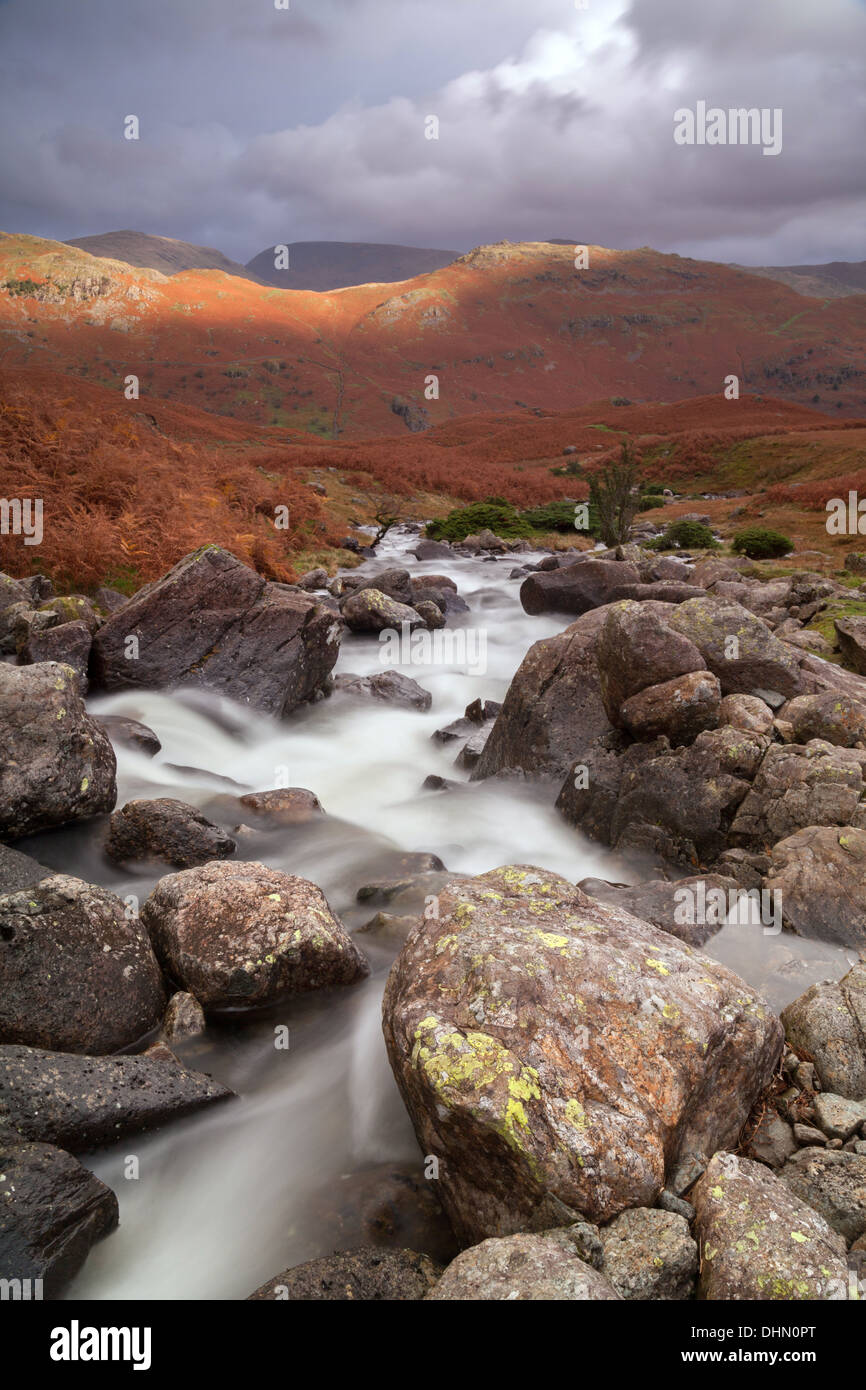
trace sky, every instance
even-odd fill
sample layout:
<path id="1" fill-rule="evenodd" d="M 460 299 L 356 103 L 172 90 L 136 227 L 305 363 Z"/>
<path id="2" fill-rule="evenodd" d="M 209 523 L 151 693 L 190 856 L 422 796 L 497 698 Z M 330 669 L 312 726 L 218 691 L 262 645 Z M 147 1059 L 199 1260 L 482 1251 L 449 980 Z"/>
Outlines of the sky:
<path id="1" fill-rule="evenodd" d="M 758 265 L 865 259 L 866 207 L 866 0 L 585 0 L 473 0 L 287 0 L 165 0 L 0 0 L 0 229 L 63 239 L 128 228 L 210 245 L 243 262 L 274 243 L 313 240 L 397 242 L 459 251 L 493 241 L 563 239 L 622 248 L 647 245 L 696 257 Z M 675 112 L 707 107 L 781 110 L 782 149 L 770 157 L 756 144 L 677 144 Z M 139 140 L 123 138 L 128 115 L 139 118 Z M 424 136 L 430 116 L 438 118 L 438 140 Z"/>

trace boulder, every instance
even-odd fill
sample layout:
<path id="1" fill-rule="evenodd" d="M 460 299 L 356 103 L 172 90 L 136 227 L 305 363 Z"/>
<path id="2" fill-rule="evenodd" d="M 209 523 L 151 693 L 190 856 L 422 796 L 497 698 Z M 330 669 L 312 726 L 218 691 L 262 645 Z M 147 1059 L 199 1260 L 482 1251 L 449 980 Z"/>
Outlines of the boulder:
<path id="1" fill-rule="evenodd" d="M 866 1099 L 858 1102 L 822 1090 L 816 1094 L 812 1106 L 813 1117 L 816 1124 L 829 1139 L 837 1139 L 845 1143 L 859 1133 L 862 1126 L 866 1125 Z"/>
<path id="2" fill-rule="evenodd" d="M 192 1113 L 213 1102 L 230 1098 L 233 1092 L 203 1073 L 188 1070 L 176 1062 L 145 1056 L 92 1057 L 11 1045 L 0 1047 L 0 1140 L 30 1140 L 53 1144 L 73 1152 L 84 1152 Z"/>
<path id="3" fill-rule="evenodd" d="M 791 649 L 774 637 L 767 625 L 738 603 L 709 596 L 694 599 L 679 605 L 669 619 L 669 626 L 686 637 L 699 649 L 707 667 L 720 679 L 723 694 L 745 693 L 752 694 L 759 690 L 777 692 L 783 697 L 791 697 L 799 693 L 801 684 L 798 658 Z"/>
<path id="4" fill-rule="evenodd" d="M 56 1299 L 83 1264 L 92 1246 L 118 1225 L 118 1202 L 113 1192 L 69 1154 L 56 1147 L 40 1143 L 12 1142 L 0 1138 L 0 1275 L 4 1280 L 41 1281 L 43 1298 Z"/>
<path id="5" fill-rule="evenodd" d="M 611 602 L 617 589 L 624 584 L 639 583 L 639 568 L 628 562 L 589 559 L 580 561 L 558 570 L 531 574 L 520 587 L 520 600 L 525 612 L 534 615 L 547 612 L 562 612 L 580 615 Z"/>
<path id="6" fill-rule="evenodd" d="M 185 557 L 163 578 L 143 588 L 105 623 L 94 638 L 91 666 L 93 684 L 108 690 L 161 688 L 188 685 L 202 687 L 275 716 L 285 716 L 320 691 L 337 659 L 341 633 L 339 621 L 315 600 L 284 585 L 270 583 L 221 548 L 210 544 Z"/>
<path id="7" fill-rule="evenodd" d="M 608 718 L 613 725 L 621 727 L 620 711 L 626 701 L 648 687 L 657 686 L 689 673 L 707 669 L 703 658 L 693 643 L 671 629 L 666 619 L 673 611 L 672 607 L 632 602 L 618 602 L 609 608 L 599 634 L 596 651 L 601 697 Z"/>
<path id="8" fill-rule="evenodd" d="M 690 945 L 700 947 L 725 925 L 726 911 L 721 910 L 722 898 L 727 905 L 740 887 L 735 879 L 715 874 L 692 876 L 673 881 L 659 879 L 632 886 L 612 884 L 596 879 L 585 879 L 577 886 L 589 896 L 609 906 L 616 907 L 677 937 Z"/>
<path id="9" fill-rule="evenodd" d="M 60 662 L 72 668 L 76 675 L 81 693 L 85 694 L 88 689 L 88 665 L 92 642 L 92 633 L 87 623 L 82 621 L 72 621 L 40 631 L 32 631 L 28 636 L 19 655 L 19 664 L 28 665 L 44 662 Z"/>
<path id="10" fill-rule="evenodd" d="M 428 561 L 441 558 L 453 558 L 453 552 L 451 547 L 448 543 L 426 539 L 419 542 L 413 553 L 419 561 Z"/>
<path id="11" fill-rule="evenodd" d="M 764 1112 L 748 1143 L 745 1156 L 775 1169 L 779 1169 L 798 1147 L 790 1123 L 784 1120 L 774 1108 L 768 1107 Z"/>
<path id="12" fill-rule="evenodd" d="M 787 1161 L 780 1173 L 780 1178 L 804 1203 L 820 1214 L 833 1230 L 849 1245 L 866 1233 L 866 1155 L 848 1151 L 810 1147 L 799 1151 Z"/>
<path id="13" fill-rule="evenodd" d="M 280 788 L 267 791 L 247 794 L 239 798 L 239 805 L 270 826 L 294 826 L 306 824 L 325 815 L 323 807 L 313 792 L 303 788 Z"/>
<path id="14" fill-rule="evenodd" d="M 257 863 L 211 863 L 162 878 L 142 908 L 142 919 L 166 974 L 199 1000 L 206 1013 L 252 1008 L 271 1004 L 300 992 L 353 983 L 368 974 L 368 964 L 330 909 L 322 892 L 312 883 Z"/>
<path id="15" fill-rule="evenodd" d="M 814 1062 L 822 1088 L 854 1100 L 866 1099 L 866 961 L 853 967 L 841 980 L 815 984 L 785 1008 L 781 1016 L 789 1046 L 809 1056 Z"/>
<path id="16" fill-rule="evenodd" d="M 744 732 L 771 736 L 773 731 L 773 712 L 765 702 L 757 697 L 744 694 L 726 695 L 722 700 L 719 712 L 719 723 Z"/>
<path id="17" fill-rule="evenodd" d="M 65 875 L 52 875 L 20 892 L 0 897 L 0 972 L 4 984 L 0 996 L 0 1041 L 70 1052 L 109 1053 L 131 1045 L 157 1025 L 166 999 L 160 971 L 145 932 L 137 919 L 127 919 L 123 903 L 109 891 Z"/>
<path id="18" fill-rule="evenodd" d="M 438 919 L 421 919 L 391 970 L 383 1003 L 384 1030 L 391 1065 L 424 1153 L 439 1156 L 442 1202 L 462 1243 L 575 1220 L 608 1221 L 631 1206 L 652 1205 L 665 1185 L 682 1192 L 694 1168 L 737 1136 L 753 1102 L 771 1077 L 782 1043 L 781 1025 L 762 1001 L 735 975 L 655 927 L 592 900 L 554 873 L 509 866 L 441 890 Z"/>
<path id="19" fill-rule="evenodd" d="M 426 626 L 425 621 L 414 608 L 398 602 L 375 588 L 366 588 L 341 601 L 341 612 L 344 621 L 352 632 L 364 632 L 401 631 L 404 623 L 411 629 Z"/>
<path id="20" fill-rule="evenodd" d="M 356 594 L 366 590 L 376 590 L 400 604 L 412 607 L 414 594 L 412 582 L 408 571 L 404 569 L 391 569 L 369 577 L 351 576 L 349 582 Z M 352 582 L 357 579 L 357 583 Z"/>
<path id="21" fill-rule="evenodd" d="M 574 762 L 585 756 L 596 740 L 611 730 L 602 701 L 596 657 L 596 644 L 608 610 L 601 608 L 589 613 L 554 637 L 533 644 L 512 681 L 490 737 L 472 773 L 472 780 L 480 780 L 507 769 L 520 769 L 533 775 L 561 779 Z"/>
<path id="22" fill-rule="evenodd" d="M 739 807 L 731 827 L 731 846 L 769 846 L 807 826 L 850 826 L 858 823 L 860 801 L 864 788 L 862 752 L 837 748 L 821 740 L 812 740 L 806 745 L 770 745 L 754 778 L 753 785 Z"/>
<path id="23" fill-rule="evenodd" d="M 851 827 L 809 826 L 779 842 L 770 850 L 771 866 L 765 881 L 767 889 L 777 895 L 782 907 L 785 925 L 798 935 L 855 948 L 866 948 L 866 830 Z"/>
<path id="24" fill-rule="evenodd" d="M 696 1228 L 701 1255 L 698 1297 L 707 1300 L 801 1301 L 832 1300 L 843 1297 L 848 1278 L 845 1244 L 822 1217 L 792 1191 L 791 1187 L 761 1164 L 729 1153 L 717 1153 L 691 1195 L 697 1212 Z"/>
<path id="25" fill-rule="evenodd" d="M 158 737 L 149 727 L 138 721 L 123 716 L 101 715 L 94 721 L 103 729 L 113 744 L 131 748 L 153 758 L 162 746 Z"/>
<path id="26" fill-rule="evenodd" d="M 633 737 L 643 740 L 665 735 L 673 746 L 691 742 L 702 731 L 715 728 L 719 722 L 721 691 L 717 677 L 704 670 L 693 672 L 645 689 L 627 699 L 619 710 L 619 722 Z"/>
<path id="27" fill-rule="evenodd" d="M 623 1299 L 637 1301 L 678 1301 L 692 1298 L 698 1267 L 698 1248 L 690 1234 L 688 1222 L 680 1215 L 653 1208 L 638 1207 L 623 1212 L 601 1231 L 603 1246 L 603 1273 Z"/>
<path id="28" fill-rule="evenodd" d="M 108 856 L 120 864 L 157 858 L 179 868 L 187 868 L 232 855 L 236 849 L 236 842 L 218 826 L 211 822 L 196 808 L 173 798 L 158 798 L 151 800 L 133 800 L 112 815 L 105 849 Z"/>
<path id="29" fill-rule="evenodd" d="M 415 600 L 414 607 L 418 615 L 423 621 L 427 629 L 433 631 L 443 629 L 446 625 L 446 619 L 444 607 L 435 602 L 427 600 Z"/>
<path id="30" fill-rule="evenodd" d="M 580 1257 L 580 1244 L 569 1229 L 556 1229 L 536 1234 L 522 1233 L 485 1240 L 460 1254 L 448 1266 L 435 1286 L 426 1296 L 427 1301 L 617 1301 L 620 1296 L 607 1278 Z"/>
<path id="31" fill-rule="evenodd" d="M 116 797 L 116 759 L 108 737 L 87 714 L 74 673 L 66 666 L 49 662 L 19 669 L 0 663 L 0 837 L 14 839 L 113 809 Z"/>
<path id="32" fill-rule="evenodd" d="M 0 895 L 15 893 L 53 874 L 53 870 L 41 864 L 33 858 L 7 846 L 0 844 Z"/>
<path id="33" fill-rule="evenodd" d="M 838 692 L 826 692 L 822 694 L 809 694 L 796 697 L 787 703 L 780 713 L 780 717 L 792 724 L 792 742 L 804 744 L 813 739 L 820 739 L 842 748 L 866 747 L 866 702 Z"/>
<path id="34" fill-rule="evenodd" d="M 362 677 L 348 673 L 337 676 L 335 682 L 336 688 L 352 696 L 368 698 L 402 707 L 425 711 L 431 709 L 432 695 L 414 680 L 394 670 L 386 670 L 371 676 Z"/>
<path id="35" fill-rule="evenodd" d="M 866 675 L 866 617 L 855 616 L 835 619 L 834 624 L 839 649 L 845 662 L 852 670 L 860 675 Z"/>
<path id="36" fill-rule="evenodd" d="M 426 1256 L 409 1250 L 385 1250 L 374 1247 L 363 1247 L 328 1256 L 296 1266 L 273 1278 L 249 1296 L 251 1300 L 266 1301 L 409 1301 L 422 1299 L 435 1284 L 442 1270 Z"/>
<path id="37" fill-rule="evenodd" d="M 206 1022 L 203 1009 L 193 995 L 187 992 L 177 991 L 170 999 L 165 1011 L 162 1022 L 162 1031 L 165 1039 L 172 1040 L 202 1035 L 206 1028 Z"/>

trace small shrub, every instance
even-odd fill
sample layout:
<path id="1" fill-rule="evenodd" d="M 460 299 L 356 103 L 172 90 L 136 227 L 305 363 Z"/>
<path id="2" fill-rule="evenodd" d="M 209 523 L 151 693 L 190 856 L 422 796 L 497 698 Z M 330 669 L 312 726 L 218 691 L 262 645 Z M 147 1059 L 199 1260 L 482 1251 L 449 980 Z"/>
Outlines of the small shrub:
<path id="1" fill-rule="evenodd" d="M 732 542 L 732 549 L 735 553 L 744 555 L 752 559 L 767 559 L 778 558 L 787 554 L 794 548 L 793 541 L 788 537 L 769 528 L 753 526 L 736 533 Z"/>
<path id="2" fill-rule="evenodd" d="M 718 548 L 711 529 L 700 523 L 681 519 L 671 523 L 663 534 L 650 543 L 653 549 L 713 549 Z"/>

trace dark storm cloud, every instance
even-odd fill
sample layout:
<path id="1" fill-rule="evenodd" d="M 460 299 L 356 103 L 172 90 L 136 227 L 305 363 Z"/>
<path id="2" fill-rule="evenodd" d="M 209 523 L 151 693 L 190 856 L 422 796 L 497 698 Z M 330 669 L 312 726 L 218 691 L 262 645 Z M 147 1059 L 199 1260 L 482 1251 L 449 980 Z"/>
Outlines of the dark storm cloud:
<path id="1" fill-rule="evenodd" d="M 737 0 L 706 6 L 686 0 L 593 0 L 584 11 L 568 0 L 296 0 L 286 12 L 267 0 L 0 0 L 0 227 L 65 238 L 125 226 L 212 244 L 243 260 L 274 241 L 314 238 L 396 240 L 464 249 L 481 241 L 566 236 L 618 246 L 650 244 L 691 254 L 756 263 L 863 258 L 866 9 L 859 0 Z M 751 147 L 679 147 L 673 141 L 673 112 L 702 100 L 721 106 L 781 107 L 784 150 L 774 159 Z M 141 117 L 141 141 L 124 141 L 121 122 L 128 113 Z M 424 139 L 425 118 L 439 118 L 440 140 Z"/>

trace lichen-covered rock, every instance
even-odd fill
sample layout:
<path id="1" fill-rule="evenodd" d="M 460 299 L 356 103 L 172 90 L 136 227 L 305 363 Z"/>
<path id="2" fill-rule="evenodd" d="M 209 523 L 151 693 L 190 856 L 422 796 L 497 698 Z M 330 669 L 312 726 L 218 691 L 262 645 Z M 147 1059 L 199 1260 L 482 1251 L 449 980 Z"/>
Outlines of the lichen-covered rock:
<path id="1" fill-rule="evenodd" d="M 531 574 L 521 585 L 520 600 L 525 611 L 533 615 L 545 612 L 563 612 L 581 615 L 590 610 L 610 603 L 622 585 L 638 583 L 640 576 L 637 566 L 628 562 L 589 559 L 580 561 L 558 570 Z"/>
<path id="2" fill-rule="evenodd" d="M 35 630 L 30 632 L 19 654 L 20 664 L 28 665 L 51 661 L 65 664 L 75 671 L 80 692 L 84 695 L 88 689 L 88 665 L 92 642 L 92 630 L 85 621 L 71 621 L 39 631 Z"/>
<path id="3" fill-rule="evenodd" d="M 81 1267 L 94 1243 L 114 1229 L 118 1222 L 118 1202 L 113 1192 L 69 1154 L 53 1146 L 39 1143 L 9 1142 L 0 1138 L 0 1279 L 42 1280 L 42 1297 L 56 1298 Z"/>
<path id="4" fill-rule="evenodd" d="M 854 616 L 835 619 L 834 624 L 839 648 L 846 663 L 859 675 L 866 675 L 866 618 Z"/>
<path id="5" fill-rule="evenodd" d="M 840 981 L 814 985 L 785 1008 L 781 1016 L 789 1046 L 812 1058 L 823 1088 L 855 1100 L 866 1098 L 866 961 L 853 967 Z"/>
<path id="6" fill-rule="evenodd" d="M 250 1300 L 267 1301 L 412 1301 L 422 1299 L 435 1284 L 442 1269 L 425 1255 L 408 1250 L 385 1250 L 375 1247 L 362 1247 L 298 1265 L 271 1279 L 250 1296 Z"/>
<path id="7" fill-rule="evenodd" d="M 690 1196 L 697 1210 L 696 1228 L 701 1257 L 698 1297 L 710 1300 L 830 1300 L 842 1298 L 848 1281 L 845 1244 L 822 1217 L 796 1196 L 790 1187 L 761 1164 L 727 1153 L 717 1153 Z"/>
<path id="8" fill-rule="evenodd" d="M 866 946 L 866 830 L 853 827 L 821 826 L 812 825 L 780 841 L 771 850 L 771 866 L 765 881 L 767 889 L 778 895 L 786 926 L 799 935 L 855 948 Z"/>
<path id="9" fill-rule="evenodd" d="M 256 863 L 211 863 L 162 878 L 142 908 L 142 919 L 166 974 L 197 998 L 206 1013 L 261 1007 L 299 992 L 353 983 L 368 973 L 367 963 L 330 909 L 320 889 L 308 881 Z"/>
<path id="10" fill-rule="evenodd" d="M 602 703 L 612 725 L 622 727 L 620 712 L 626 701 L 648 687 L 661 685 L 692 672 L 707 669 L 704 660 L 697 648 L 690 640 L 671 628 L 666 619 L 674 610 L 672 605 L 623 601 L 609 606 L 599 635 L 596 654 Z"/>
<path id="11" fill-rule="evenodd" d="M 332 612 L 304 593 L 266 580 L 220 547 L 208 544 L 184 558 L 163 578 L 142 588 L 125 606 L 112 615 L 95 636 L 90 670 L 94 685 L 110 690 L 148 689 L 187 685 L 203 687 L 280 718 L 319 692 L 338 657 L 342 627 Z"/>
<path id="12" fill-rule="evenodd" d="M 772 735 L 773 727 L 773 712 L 767 704 L 758 697 L 744 694 L 725 695 L 720 706 L 720 723 L 741 731 L 763 735 Z"/>
<path id="13" fill-rule="evenodd" d="M 771 745 L 764 756 L 751 788 L 739 807 L 731 827 L 732 845 L 767 847 L 808 826 L 848 826 L 858 824 L 859 807 L 864 788 L 863 765 L 864 753 L 858 750 L 837 748 L 824 741 L 812 740 L 806 745 Z"/>
<path id="14" fill-rule="evenodd" d="M 798 658 L 794 652 L 775 637 L 763 621 L 736 602 L 707 596 L 688 601 L 675 609 L 668 622 L 672 628 L 686 637 L 698 648 L 708 667 L 719 678 L 723 694 L 752 693 L 761 690 L 776 692 L 785 698 L 799 694 L 801 684 Z"/>
<path id="15" fill-rule="evenodd" d="M 519 769 L 531 774 L 562 779 L 575 761 L 585 756 L 597 740 L 612 730 L 602 702 L 595 646 L 609 610 L 600 607 L 585 615 L 557 636 L 534 643 L 513 679 L 481 757 L 472 772 L 472 780 L 480 780 L 507 769 Z"/>
<path id="16" fill-rule="evenodd" d="M 72 670 L 62 665 L 50 662 L 19 669 L 0 663 L 0 837 L 14 839 L 113 809 L 116 797 L 116 759 L 109 740 L 96 722 L 88 716 Z"/>
<path id="17" fill-rule="evenodd" d="M 690 1234 L 688 1222 L 680 1215 L 654 1208 L 637 1207 L 623 1212 L 601 1232 L 603 1247 L 603 1272 L 623 1299 L 676 1301 L 692 1298 L 698 1266 L 698 1248 Z"/>
<path id="18" fill-rule="evenodd" d="M 800 1150 L 788 1160 L 779 1175 L 781 1180 L 828 1223 L 850 1245 L 866 1232 L 866 1155 L 846 1151 L 809 1147 Z"/>
<path id="19" fill-rule="evenodd" d="M 409 607 L 413 606 L 414 588 L 408 570 L 396 568 L 391 570 L 381 571 L 373 576 L 350 575 L 346 581 L 356 594 L 366 590 L 376 590 L 398 603 Z"/>
<path id="20" fill-rule="evenodd" d="M 562 878 L 541 870 L 510 866 L 442 889 L 438 919 L 421 920 L 391 970 L 382 1006 L 390 1062 L 424 1153 L 440 1157 L 442 1200 L 463 1242 L 575 1220 L 607 1221 L 629 1206 L 653 1204 L 664 1186 L 675 1186 L 720 1146 L 735 1139 L 753 1101 L 770 1077 L 782 1043 L 780 1023 L 738 977 L 659 929 L 589 898 Z"/>
<path id="21" fill-rule="evenodd" d="M 233 1096 L 230 1090 L 203 1073 L 188 1070 L 173 1059 L 170 1063 L 154 1057 L 125 1055 L 109 1057 L 82 1056 L 19 1046 L 0 1046 L 0 1141 L 21 1139 L 49 1143 L 73 1152 L 84 1152 L 197 1111 L 204 1106 Z"/>
<path id="22" fill-rule="evenodd" d="M 581 1258 L 581 1246 L 569 1228 L 552 1230 L 537 1234 L 523 1233 L 488 1239 L 464 1251 L 453 1260 L 435 1286 L 426 1296 L 427 1301 L 617 1301 L 620 1295 L 605 1276 Z"/>
<path id="23" fill-rule="evenodd" d="M 341 601 L 341 611 L 344 622 L 353 632 L 380 632 L 390 630 L 401 631 L 404 623 L 411 629 L 426 626 L 425 621 L 412 606 L 398 602 L 375 588 L 366 588 Z"/>
<path id="24" fill-rule="evenodd" d="M 158 859 L 180 868 L 190 867 L 233 855 L 237 843 L 222 829 L 211 822 L 196 808 L 173 798 L 132 800 L 112 815 L 105 850 L 109 857 L 119 863 Z"/>
<path id="25" fill-rule="evenodd" d="M 654 739 L 664 734 L 673 745 L 691 742 L 701 731 L 713 729 L 718 725 L 721 693 L 718 678 L 706 671 L 695 671 L 663 683 L 645 688 L 625 701 L 619 710 L 619 723 L 636 739 Z"/>
<path id="26" fill-rule="evenodd" d="M 123 903 L 111 892 L 66 875 L 52 875 L 22 891 L 0 898 L 0 1043 L 18 1043 L 67 1052 L 109 1053 L 132 1044 L 156 1026 L 166 1000 L 160 971 L 146 934 L 137 919 L 127 920 Z"/>
<path id="27" fill-rule="evenodd" d="M 165 1038 L 170 1040 L 201 1035 L 205 1031 L 206 1023 L 204 1012 L 201 1006 L 192 994 L 184 991 L 177 991 L 169 1000 L 162 1022 L 162 1031 Z"/>
<path id="28" fill-rule="evenodd" d="M 782 711 L 782 717 L 791 723 L 794 742 L 804 744 L 813 739 L 820 739 L 844 748 L 866 745 L 866 702 L 844 693 L 828 691 L 822 694 L 811 694 L 799 696 L 788 702 Z"/>

